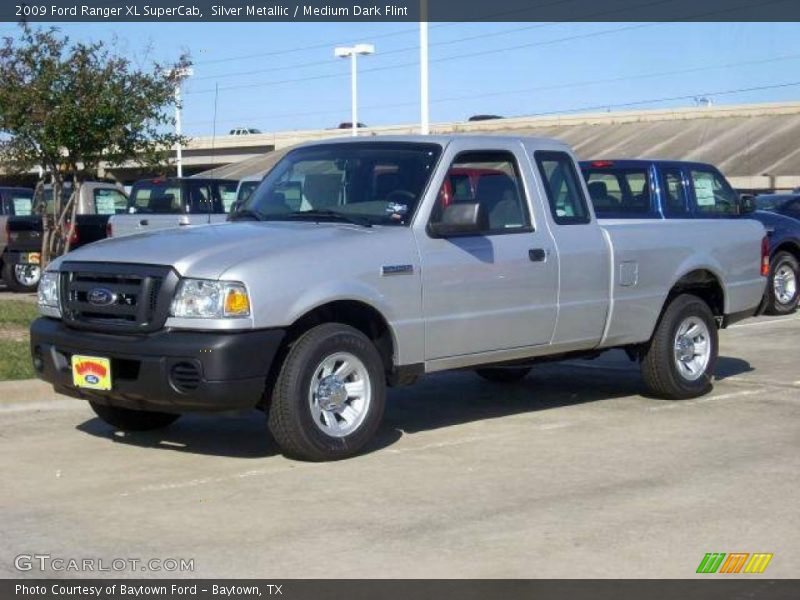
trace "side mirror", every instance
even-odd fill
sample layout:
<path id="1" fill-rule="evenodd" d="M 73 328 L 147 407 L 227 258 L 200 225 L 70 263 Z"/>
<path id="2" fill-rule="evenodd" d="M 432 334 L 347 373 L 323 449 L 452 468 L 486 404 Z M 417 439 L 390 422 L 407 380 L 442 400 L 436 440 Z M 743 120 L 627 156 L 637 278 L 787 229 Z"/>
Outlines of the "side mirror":
<path id="1" fill-rule="evenodd" d="M 757 210 L 757 206 L 755 196 L 752 194 L 740 194 L 740 214 L 748 214 L 753 212 Z"/>
<path id="2" fill-rule="evenodd" d="M 429 224 L 429 231 L 435 237 L 441 238 L 471 235 L 477 235 L 486 229 L 486 220 L 479 203 L 459 203 L 447 206 L 443 212 L 441 221 Z"/>

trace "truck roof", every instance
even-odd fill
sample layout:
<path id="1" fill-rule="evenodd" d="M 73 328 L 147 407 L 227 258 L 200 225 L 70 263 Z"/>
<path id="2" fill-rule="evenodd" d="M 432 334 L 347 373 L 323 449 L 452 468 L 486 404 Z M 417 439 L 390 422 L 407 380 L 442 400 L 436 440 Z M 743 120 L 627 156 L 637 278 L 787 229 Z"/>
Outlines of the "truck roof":
<path id="1" fill-rule="evenodd" d="M 691 161 L 664 159 L 594 159 L 590 160 L 579 161 L 581 168 L 647 168 L 652 165 L 667 166 L 676 166 L 687 167 L 685 166 L 709 167 L 714 166 L 707 163 Z"/>
<path id="2" fill-rule="evenodd" d="M 305 143 L 297 147 L 305 147 L 323 144 L 372 143 L 431 143 L 445 146 L 452 142 L 461 141 L 479 142 L 488 148 L 494 142 L 516 142 L 551 149 L 569 149 L 568 144 L 553 138 L 529 136 L 456 134 L 440 135 L 386 135 L 351 137 L 337 137 Z"/>

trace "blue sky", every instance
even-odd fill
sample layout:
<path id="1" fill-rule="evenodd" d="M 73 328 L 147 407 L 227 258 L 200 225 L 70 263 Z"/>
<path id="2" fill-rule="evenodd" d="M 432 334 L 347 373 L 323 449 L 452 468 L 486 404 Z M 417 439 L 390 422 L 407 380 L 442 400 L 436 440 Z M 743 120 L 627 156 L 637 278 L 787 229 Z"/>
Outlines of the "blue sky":
<path id="1" fill-rule="evenodd" d="M 621 110 L 624 104 L 654 100 L 630 108 L 692 105 L 692 99 L 669 99 L 732 90 L 797 83 L 790 86 L 711 96 L 715 104 L 800 100 L 800 23 L 435 23 L 430 26 L 431 121 L 463 120 L 476 112 L 515 116 L 591 108 Z M 376 45 L 376 54 L 359 60 L 359 120 L 371 125 L 417 122 L 418 118 L 418 25 L 411 23 L 368 24 L 264 23 L 86 23 L 58 25 L 74 38 L 115 40 L 122 51 L 140 61 L 152 57 L 167 61 L 187 49 L 196 63 L 194 76 L 185 84 L 184 123 L 188 135 L 210 135 L 213 126 L 214 86 L 218 84 L 217 133 L 224 132 L 235 126 L 255 127 L 265 131 L 330 127 L 349 119 L 349 64 L 332 56 L 335 44 L 369 42 Z M 11 25 L 3 25 L 0 32 L 13 30 Z"/>

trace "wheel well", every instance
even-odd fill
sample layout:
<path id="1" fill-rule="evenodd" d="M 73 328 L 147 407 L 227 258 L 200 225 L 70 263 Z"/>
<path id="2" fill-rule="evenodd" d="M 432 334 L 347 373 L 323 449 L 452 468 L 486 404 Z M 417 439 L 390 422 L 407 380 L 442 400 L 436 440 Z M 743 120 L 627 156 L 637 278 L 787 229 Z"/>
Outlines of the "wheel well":
<path id="1" fill-rule="evenodd" d="M 780 251 L 787 252 L 793 255 L 800 262 L 800 246 L 792 242 L 784 242 L 773 250 L 772 257 L 776 256 Z"/>
<path id="2" fill-rule="evenodd" d="M 303 333 L 318 325 L 325 323 L 339 323 L 349 325 L 362 332 L 374 343 L 382 359 L 388 377 L 393 369 L 394 344 L 392 334 L 388 323 L 380 312 L 364 302 L 348 300 L 341 300 L 328 303 L 311 310 L 295 321 L 287 330 L 286 335 L 273 361 L 271 369 L 267 378 L 266 393 L 262 404 L 268 404 L 272 389 L 291 346 Z"/>
<path id="3" fill-rule="evenodd" d="M 717 317 L 722 317 L 724 314 L 724 291 L 717 277 L 711 272 L 707 270 L 699 269 L 686 274 L 677 281 L 668 294 L 667 300 L 664 305 L 664 309 L 668 306 L 672 299 L 678 295 L 684 293 L 689 293 L 699 297 L 707 303 L 713 314 Z"/>

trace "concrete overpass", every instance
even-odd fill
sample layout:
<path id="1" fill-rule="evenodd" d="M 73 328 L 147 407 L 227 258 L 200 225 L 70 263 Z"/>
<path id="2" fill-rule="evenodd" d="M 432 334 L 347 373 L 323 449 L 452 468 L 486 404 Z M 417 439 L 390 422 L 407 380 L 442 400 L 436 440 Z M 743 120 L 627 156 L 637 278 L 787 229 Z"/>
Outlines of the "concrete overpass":
<path id="1" fill-rule="evenodd" d="M 454 122 L 433 124 L 431 133 L 511 134 L 556 137 L 572 145 L 581 158 L 601 158 L 645 157 L 696 160 L 715 164 L 728 176 L 737 188 L 750 190 L 789 189 L 800 186 L 800 102 L 681 108 L 532 116 L 477 122 Z M 297 144 L 326 138 L 350 136 L 350 130 L 327 129 L 323 130 L 298 130 L 236 136 L 194 137 L 183 149 L 184 173 L 190 175 L 213 170 L 213 175 L 239 178 L 262 171 L 270 167 L 284 150 Z M 132 163 L 105 167 L 105 175 L 126 183 L 158 174 Z M 365 128 L 361 136 L 417 133 L 417 124 Z M 174 174 L 174 155 L 170 165 L 164 165 L 163 174 Z"/>
<path id="2" fill-rule="evenodd" d="M 432 133 L 513 134 L 555 137 L 571 144 L 581 158 L 606 158 L 643 157 L 694 160 L 715 164 L 728 176 L 736 188 L 749 190 L 790 189 L 800 186 L 800 102 L 663 109 L 535 116 L 476 122 L 439 123 L 432 126 Z M 300 143 L 351 134 L 349 130 L 307 130 L 279 132 L 248 136 L 203 137 L 192 140 L 188 151 L 192 152 L 192 163 L 220 166 L 236 155 L 242 162 L 215 170 L 215 174 L 241 177 L 268 169 L 277 158 L 274 154 L 263 156 L 264 147 L 279 151 Z M 399 134 L 417 133 L 415 124 L 378 127 L 364 129 L 362 135 Z"/>

